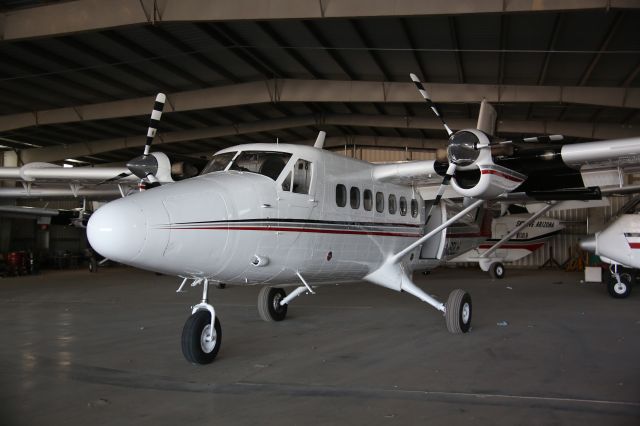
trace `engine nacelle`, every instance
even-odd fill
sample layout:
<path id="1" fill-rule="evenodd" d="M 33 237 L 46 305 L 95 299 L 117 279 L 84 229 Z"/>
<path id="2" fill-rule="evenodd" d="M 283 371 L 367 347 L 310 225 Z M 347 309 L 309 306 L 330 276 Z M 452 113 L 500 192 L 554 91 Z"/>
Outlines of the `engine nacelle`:
<path id="1" fill-rule="evenodd" d="M 493 161 L 491 149 L 491 142 L 486 134 L 476 129 L 466 129 L 458 132 L 451 137 L 448 151 L 449 161 L 454 162 L 457 166 L 451 185 L 462 196 L 480 199 L 492 199 L 504 193 L 511 192 L 524 182 L 526 176 L 502 166 L 496 165 Z"/>
<path id="2" fill-rule="evenodd" d="M 479 199 L 493 199 L 501 194 L 511 192 L 524 182 L 526 176 L 504 167 L 494 164 L 482 164 L 471 166 L 474 168 L 463 170 L 457 170 L 454 177 L 451 182 L 452 187 L 460 194 L 464 196 Z"/>

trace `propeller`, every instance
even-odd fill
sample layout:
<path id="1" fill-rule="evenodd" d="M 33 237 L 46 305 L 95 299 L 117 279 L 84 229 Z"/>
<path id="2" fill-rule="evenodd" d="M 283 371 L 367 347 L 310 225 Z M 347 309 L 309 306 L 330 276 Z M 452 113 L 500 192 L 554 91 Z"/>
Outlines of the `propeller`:
<path id="1" fill-rule="evenodd" d="M 166 99 L 165 93 L 159 93 L 156 97 L 153 110 L 151 114 L 143 155 L 135 158 L 126 164 L 132 173 L 141 179 L 141 184 L 145 179 L 153 185 L 160 185 L 156 175 L 158 168 L 158 160 L 154 156 L 150 154 L 150 149 L 157 131 Z"/>
<path id="2" fill-rule="evenodd" d="M 448 136 L 452 136 L 453 132 L 446 123 L 443 117 L 436 104 L 432 102 L 427 92 L 422 83 L 414 73 L 410 73 L 410 77 L 414 84 L 433 112 L 441 121 L 444 127 L 447 132 Z"/>
<path id="3" fill-rule="evenodd" d="M 441 121 L 445 130 L 450 138 L 453 136 L 453 132 L 447 124 L 437 105 L 431 100 L 428 93 L 420 80 L 415 74 L 411 73 L 410 77 L 417 89 L 425 100 L 432 111 Z M 429 209 L 425 223 L 428 223 L 431 217 L 434 207 L 439 204 L 442 197 L 454 174 L 456 169 L 456 165 L 453 161 L 449 161 L 449 165 L 441 184 L 437 192 L 434 200 Z"/>

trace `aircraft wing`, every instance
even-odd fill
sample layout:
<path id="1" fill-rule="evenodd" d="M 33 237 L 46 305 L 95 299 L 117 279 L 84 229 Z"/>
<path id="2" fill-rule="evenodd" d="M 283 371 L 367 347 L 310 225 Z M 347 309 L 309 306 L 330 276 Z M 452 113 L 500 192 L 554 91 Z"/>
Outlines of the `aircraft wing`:
<path id="1" fill-rule="evenodd" d="M 20 167 L 4 167 L 0 168 L 0 180 L 13 180 L 27 182 L 58 182 L 82 184 L 83 183 L 91 184 L 108 183 L 126 183 L 133 184 L 140 180 L 130 172 L 128 168 L 124 167 L 72 167 L 68 168 L 48 163 L 42 163 L 36 162 Z"/>
<path id="2" fill-rule="evenodd" d="M 427 186 L 439 184 L 442 178 L 436 170 L 439 163 L 434 160 L 423 160 L 419 161 L 403 162 L 376 165 L 373 170 L 373 179 L 382 182 L 388 182 L 396 184 L 400 184 L 422 186 Z"/>

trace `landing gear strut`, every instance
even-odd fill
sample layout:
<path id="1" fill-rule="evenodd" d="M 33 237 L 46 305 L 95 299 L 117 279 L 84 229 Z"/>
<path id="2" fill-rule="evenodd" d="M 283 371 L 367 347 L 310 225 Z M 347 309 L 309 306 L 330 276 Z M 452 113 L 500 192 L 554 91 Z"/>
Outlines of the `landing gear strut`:
<path id="1" fill-rule="evenodd" d="M 203 287 L 203 294 L 201 303 L 195 305 L 192 309 L 192 314 L 187 320 L 183 329 L 181 343 L 183 354 L 188 361 L 195 364 L 207 364 L 212 362 L 217 355 L 221 345 L 222 337 L 221 325 L 219 320 L 216 316 L 213 306 L 209 304 L 207 294 L 209 282 L 207 278 L 202 278 L 193 280 L 192 287 L 202 283 Z M 186 277 L 177 292 L 180 292 L 187 280 Z"/>

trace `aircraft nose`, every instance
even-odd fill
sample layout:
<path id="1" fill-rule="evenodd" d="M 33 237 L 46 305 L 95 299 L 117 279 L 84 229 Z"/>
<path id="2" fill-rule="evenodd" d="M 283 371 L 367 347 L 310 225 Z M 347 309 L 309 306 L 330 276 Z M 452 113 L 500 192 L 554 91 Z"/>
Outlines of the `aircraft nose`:
<path id="1" fill-rule="evenodd" d="M 147 222 L 144 212 L 134 200 L 124 198 L 104 205 L 91 215 L 87 228 L 87 237 L 93 249 L 103 256 L 112 260 L 125 263 L 134 259 L 142 252 L 147 236 Z"/>
<path id="2" fill-rule="evenodd" d="M 596 237 L 590 237 L 582 240 L 579 244 L 581 249 L 592 253 L 595 253 L 597 248 L 597 242 Z"/>

